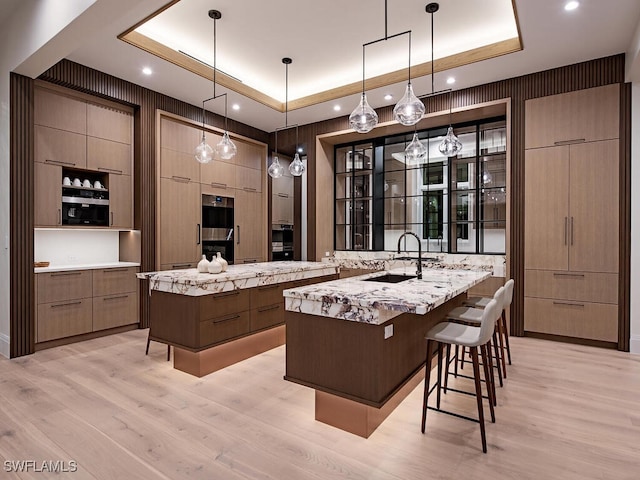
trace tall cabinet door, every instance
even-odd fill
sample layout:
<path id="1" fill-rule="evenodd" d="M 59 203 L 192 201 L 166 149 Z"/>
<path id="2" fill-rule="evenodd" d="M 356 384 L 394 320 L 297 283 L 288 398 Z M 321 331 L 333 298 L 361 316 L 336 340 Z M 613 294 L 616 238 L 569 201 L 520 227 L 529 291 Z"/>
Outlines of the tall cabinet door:
<path id="1" fill-rule="evenodd" d="M 570 229 L 569 269 L 575 271 L 614 273 L 618 271 L 619 221 L 618 209 L 619 195 L 619 140 L 610 140 L 572 145 L 570 159 Z"/>
<path id="2" fill-rule="evenodd" d="M 259 192 L 248 191 L 238 189 L 235 196 L 234 211 L 236 226 L 234 234 L 235 262 L 239 264 L 246 262 L 259 262 L 265 260 L 264 255 L 266 240 L 266 233 L 264 227 L 264 222 L 262 196 Z"/>
<path id="3" fill-rule="evenodd" d="M 525 264 L 527 269 L 567 270 L 568 266 L 569 228 L 569 146 L 533 149 L 525 151 Z"/>
<path id="4" fill-rule="evenodd" d="M 200 190 L 200 184 L 193 182 L 183 182 L 171 179 L 161 178 L 160 183 L 161 188 L 160 203 L 160 234 L 159 238 L 160 250 L 160 263 L 163 268 L 174 269 L 187 264 L 198 263 L 201 237 L 200 224 L 201 211 Z"/>

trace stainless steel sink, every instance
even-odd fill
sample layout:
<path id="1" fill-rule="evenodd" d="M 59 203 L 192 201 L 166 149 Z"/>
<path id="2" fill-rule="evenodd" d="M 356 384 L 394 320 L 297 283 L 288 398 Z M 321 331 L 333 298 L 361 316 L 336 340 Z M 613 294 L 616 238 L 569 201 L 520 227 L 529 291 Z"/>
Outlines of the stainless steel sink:
<path id="1" fill-rule="evenodd" d="M 390 274 L 386 274 L 381 276 L 364 279 L 362 281 L 367 281 L 385 283 L 399 283 L 408 280 L 417 278 L 414 275 Z"/>

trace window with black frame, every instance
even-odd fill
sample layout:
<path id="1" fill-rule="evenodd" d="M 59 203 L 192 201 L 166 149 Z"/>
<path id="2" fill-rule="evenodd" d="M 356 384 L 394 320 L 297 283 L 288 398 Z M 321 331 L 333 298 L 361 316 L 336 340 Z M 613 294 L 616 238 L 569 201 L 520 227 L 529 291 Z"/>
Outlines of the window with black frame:
<path id="1" fill-rule="evenodd" d="M 505 117 L 455 126 L 455 133 L 463 144 L 463 150 L 458 156 L 449 158 L 443 156 L 437 149 L 447 130 L 442 128 L 418 132 L 418 136 L 428 150 L 426 156 L 416 161 L 408 161 L 404 152 L 414 133 L 404 134 L 335 147 L 335 250 L 396 250 L 399 236 L 406 231 L 411 231 L 420 237 L 423 251 L 457 253 L 481 253 L 504 254 L 506 242 L 506 125 Z M 417 246 L 412 241 L 406 246 L 417 251 Z"/>

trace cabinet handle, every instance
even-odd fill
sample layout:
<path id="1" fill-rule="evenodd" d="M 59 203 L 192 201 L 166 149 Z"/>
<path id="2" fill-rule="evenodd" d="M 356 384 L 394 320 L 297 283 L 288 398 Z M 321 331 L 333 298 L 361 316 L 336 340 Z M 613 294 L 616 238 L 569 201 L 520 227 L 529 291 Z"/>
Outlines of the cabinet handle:
<path id="1" fill-rule="evenodd" d="M 62 212 L 60 208 L 58 208 L 58 225 L 62 225 Z"/>
<path id="2" fill-rule="evenodd" d="M 585 277 L 585 274 L 569 273 L 555 273 L 552 275 L 556 276 L 565 277 Z"/>
<path id="3" fill-rule="evenodd" d="M 187 183 L 191 180 L 189 177 L 173 176 L 170 178 L 175 181 L 184 182 L 182 183 Z"/>
<path id="4" fill-rule="evenodd" d="M 114 215 L 112 210 L 110 213 L 111 217 L 110 226 L 113 226 L 114 224 Z"/>
<path id="5" fill-rule="evenodd" d="M 274 289 L 279 287 L 279 285 L 275 284 L 277 285 L 272 285 L 262 286 L 258 287 L 258 290 L 262 291 L 265 290 Z"/>
<path id="6" fill-rule="evenodd" d="M 565 217 L 564 222 L 564 245 L 567 245 L 568 239 L 568 217 Z"/>
<path id="7" fill-rule="evenodd" d="M 197 224 L 197 243 L 195 244 L 200 245 L 201 243 L 201 225 L 199 224 Z"/>
<path id="8" fill-rule="evenodd" d="M 216 319 L 212 320 L 213 323 L 216 324 L 225 322 L 233 320 L 240 318 L 240 315 L 238 314 L 224 318 Z"/>
<path id="9" fill-rule="evenodd" d="M 235 296 L 240 294 L 240 291 L 238 290 L 232 290 L 234 291 L 225 292 L 217 294 L 216 294 L 215 298 L 227 297 L 231 296 Z"/>
<path id="10" fill-rule="evenodd" d="M 570 244 L 573 245 L 574 243 L 574 219 L 575 218 L 571 217 L 570 224 Z"/>
<path id="11" fill-rule="evenodd" d="M 123 268 L 117 268 L 103 269 L 102 272 L 105 273 L 110 273 L 125 272 L 129 270 L 125 267 Z"/>
<path id="12" fill-rule="evenodd" d="M 240 225 L 237 225 L 236 228 L 236 244 L 240 245 Z"/>
<path id="13" fill-rule="evenodd" d="M 112 173 L 121 174 L 119 175 L 123 174 L 123 170 L 109 168 L 107 167 L 98 167 L 98 171 L 104 171 Z"/>
<path id="14" fill-rule="evenodd" d="M 274 305 L 267 307 L 261 308 L 257 310 L 260 313 L 278 309 L 282 306 L 279 303 L 278 305 Z"/>
<path id="15" fill-rule="evenodd" d="M 247 259 L 243 260 L 244 265 L 245 264 L 252 263 L 257 263 L 257 259 Z"/>
<path id="16" fill-rule="evenodd" d="M 176 264 L 172 265 L 172 268 L 180 268 L 187 267 L 187 268 L 191 267 L 191 264 L 189 263 L 187 264 Z"/>
<path id="17" fill-rule="evenodd" d="M 559 141 L 555 141 L 554 144 L 558 146 L 562 145 L 566 145 L 578 143 L 582 143 L 586 141 L 586 139 L 584 138 L 578 138 L 580 139 L 575 139 Z"/>
<path id="18" fill-rule="evenodd" d="M 128 295 L 119 295 L 121 296 L 105 297 L 104 296 L 103 301 L 112 300 L 127 298 L 130 296 Z"/>
<path id="19" fill-rule="evenodd" d="M 56 160 L 49 159 L 45 159 L 45 163 L 60 165 L 71 166 L 76 166 L 76 163 L 74 162 L 68 162 Z"/>
<path id="20" fill-rule="evenodd" d="M 554 301 L 553 304 L 556 305 L 574 306 L 579 307 L 585 307 L 585 304 L 581 303 L 572 302 L 568 302 Z"/>
<path id="21" fill-rule="evenodd" d="M 251 192 L 256 192 L 257 190 L 256 188 L 248 187 L 243 187 L 243 190 Z"/>
<path id="22" fill-rule="evenodd" d="M 80 275 L 83 273 L 81 272 L 68 272 L 64 273 L 54 273 L 50 274 L 51 277 L 70 276 Z"/>
<path id="23" fill-rule="evenodd" d="M 227 184 L 226 183 L 222 183 L 212 182 L 210 184 L 211 186 L 225 189 L 227 188 Z"/>
<path id="24" fill-rule="evenodd" d="M 288 194 L 280 193 L 276 194 L 280 197 L 285 198 L 289 198 Z"/>
<path id="25" fill-rule="evenodd" d="M 59 307 L 68 306 L 78 305 L 82 304 L 82 301 L 77 301 L 75 302 L 71 302 L 59 304 L 51 305 L 51 308 L 55 308 Z"/>

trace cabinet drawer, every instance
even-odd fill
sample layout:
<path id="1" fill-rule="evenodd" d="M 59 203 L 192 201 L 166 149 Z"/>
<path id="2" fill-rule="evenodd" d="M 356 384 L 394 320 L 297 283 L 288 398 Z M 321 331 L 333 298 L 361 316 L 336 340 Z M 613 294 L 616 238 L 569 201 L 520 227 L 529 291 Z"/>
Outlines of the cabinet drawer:
<path id="1" fill-rule="evenodd" d="M 211 319 L 200 323 L 199 331 L 200 335 L 199 347 L 207 346 L 247 334 L 250 330 L 250 312 L 247 311 Z"/>
<path id="2" fill-rule="evenodd" d="M 250 324 L 252 332 L 262 330 L 280 324 L 284 324 L 284 306 L 282 300 L 280 303 L 252 309 L 251 314 L 251 320 Z"/>
<path id="3" fill-rule="evenodd" d="M 525 331 L 612 342 L 618 342 L 618 306 L 610 304 L 579 302 L 571 301 L 533 298 L 525 297 L 524 309 Z"/>
<path id="4" fill-rule="evenodd" d="M 93 296 L 102 296 L 115 294 L 136 292 L 138 283 L 136 276 L 137 267 L 126 267 L 124 268 L 109 268 L 97 270 L 93 270 Z"/>
<path id="5" fill-rule="evenodd" d="M 618 304 L 618 275 L 611 273 L 601 273 L 536 270 L 525 270 L 525 295 L 529 297 L 583 301 L 589 302 Z"/>
<path id="6" fill-rule="evenodd" d="M 43 126 L 36 125 L 34 133 L 35 138 L 34 155 L 35 161 L 41 163 L 50 163 L 66 167 L 85 168 L 87 163 L 86 142 L 86 136 L 81 134 L 74 133 Z"/>
<path id="7" fill-rule="evenodd" d="M 136 292 L 130 293 L 97 297 L 93 298 L 93 331 L 96 331 L 120 326 L 133 324 L 138 322 L 138 304 Z"/>
<path id="8" fill-rule="evenodd" d="M 36 333 L 36 341 L 41 342 L 87 333 L 92 331 L 92 298 L 81 299 L 42 304 L 38 305 L 37 310 Z"/>
<path id="9" fill-rule="evenodd" d="M 250 290 L 246 289 L 237 290 L 216 294 L 208 295 L 200 297 L 200 321 L 208 320 L 213 318 L 217 318 L 234 314 L 244 311 L 250 310 Z"/>
<path id="10" fill-rule="evenodd" d="M 278 284 L 262 286 L 251 289 L 251 309 L 259 308 L 280 303 L 283 303 L 283 298 L 282 294 L 284 283 L 280 283 Z"/>
<path id="11" fill-rule="evenodd" d="M 92 274 L 91 270 L 83 270 L 79 271 L 72 271 L 45 273 L 41 273 L 37 274 L 37 292 L 38 296 L 37 301 L 38 304 L 64 301 L 64 300 L 88 298 L 93 297 L 92 288 Z"/>

